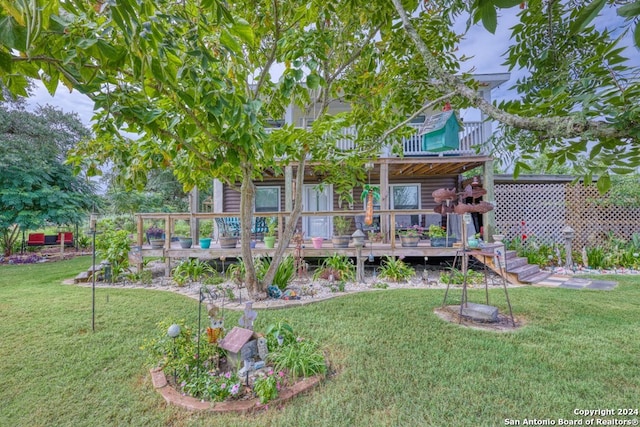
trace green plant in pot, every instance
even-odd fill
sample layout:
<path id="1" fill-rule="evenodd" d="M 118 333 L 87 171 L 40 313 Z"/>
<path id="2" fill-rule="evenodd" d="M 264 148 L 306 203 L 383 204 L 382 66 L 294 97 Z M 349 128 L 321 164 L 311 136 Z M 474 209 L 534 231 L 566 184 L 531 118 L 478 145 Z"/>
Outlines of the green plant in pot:
<path id="1" fill-rule="evenodd" d="M 278 221 L 276 217 L 269 217 L 267 220 L 267 231 L 264 236 L 263 240 L 266 248 L 274 248 L 278 226 Z"/>
<path id="2" fill-rule="evenodd" d="M 401 245 L 404 247 L 416 247 L 420 240 L 423 235 L 423 228 L 418 225 L 415 225 L 407 229 L 398 232 L 401 240 Z"/>
<path id="3" fill-rule="evenodd" d="M 333 220 L 334 235 L 333 236 L 332 241 L 334 248 L 347 248 L 351 237 L 349 233 L 351 226 L 352 219 L 350 217 L 336 216 Z"/>
<path id="4" fill-rule="evenodd" d="M 478 248 L 480 244 L 481 237 L 481 233 L 476 233 L 468 238 L 467 241 L 469 249 L 470 248 Z"/>
<path id="5" fill-rule="evenodd" d="M 437 224 L 433 224 L 429 226 L 428 232 L 430 239 L 432 247 L 445 247 L 447 244 L 447 232 L 445 228 Z"/>

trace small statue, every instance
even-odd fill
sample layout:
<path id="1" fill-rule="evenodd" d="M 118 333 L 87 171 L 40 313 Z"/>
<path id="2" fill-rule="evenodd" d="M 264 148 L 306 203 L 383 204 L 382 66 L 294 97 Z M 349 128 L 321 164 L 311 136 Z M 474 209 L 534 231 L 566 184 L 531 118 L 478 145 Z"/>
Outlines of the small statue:
<path id="1" fill-rule="evenodd" d="M 249 330 L 253 330 L 253 323 L 257 317 L 257 312 L 252 309 L 252 302 L 246 302 L 244 313 L 239 320 L 239 325 Z"/>

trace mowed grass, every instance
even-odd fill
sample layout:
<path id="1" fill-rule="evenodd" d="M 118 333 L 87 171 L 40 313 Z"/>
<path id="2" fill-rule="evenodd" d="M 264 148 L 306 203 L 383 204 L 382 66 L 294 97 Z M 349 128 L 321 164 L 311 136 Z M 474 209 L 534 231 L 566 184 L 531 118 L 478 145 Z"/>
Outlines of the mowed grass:
<path id="1" fill-rule="evenodd" d="M 163 319 L 185 319 L 196 325 L 198 302 L 169 292 L 115 288 L 96 290 L 96 332 L 91 332 L 91 288 L 60 284 L 91 265 L 89 258 L 26 266 L 0 266 L 0 426 L 120 426 L 124 425 L 291 426 L 504 426 L 504 419 L 556 419 L 585 418 L 573 415 L 573 409 L 626 408 L 640 405 L 640 277 L 620 276 L 605 278 L 619 281 L 619 286 L 611 292 L 523 287 L 509 290 L 516 316 L 525 320 L 527 326 L 515 332 L 499 333 L 467 329 L 441 321 L 432 311 L 442 303 L 443 290 L 387 290 L 357 294 L 297 308 L 259 312 L 256 328 L 261 329 L 274 320 L 285 318 L 300 334 L 320 341 L 330 358 L 335 374 L 310 394 L 295 399 L 283 407 L 248 416 L 199 414 L 167 406 L 151 385 L 145 353 L 139 349 L 144 339 L 156 333 L 155 323 Z M 500 290 L 492 290 L 491 301 L 505 311 L 504 296 Z M 227 328 L 237 324 L 238 313 L 226 312 Z M 470 291 L 470 301 L 483 302 L 483 291 Z"/>

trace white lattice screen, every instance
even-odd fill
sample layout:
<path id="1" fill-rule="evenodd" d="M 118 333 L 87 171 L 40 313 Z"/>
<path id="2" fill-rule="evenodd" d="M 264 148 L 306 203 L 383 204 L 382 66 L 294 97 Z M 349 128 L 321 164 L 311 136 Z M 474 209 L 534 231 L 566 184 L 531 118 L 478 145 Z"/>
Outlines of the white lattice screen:
<path id="1" fill-rule="evenodd" d="M 500 184 L 495 186 L 495 196 L 496 206 L 495 210 L 496 230 L 505 235 L 508 240 L 524 233 L 546 243 L 561 242 L 561 231 L 566 224 L 565 213 L 565 184 Z M 522 221 L 526 222 L 524 227 Z"/>
<path id="2" fill-rule="evenodd" d="M 561 231 L 568 224 L 575 230 L 574 248 L 602 243 L 607 233 L 612 232 L 618 237 L 628 240 L 635 233 L 640 233 L 640 208 L 631 208 L 614 206 L 610 203 L 597 203 L 607 197 L 600 196 L 595 186 L 572 185 L 567 183 L 554 183 L 526 184 L 511 183 L 507 184 L 495 184 L 495 207 L 496 229 L 510 239 L 525 232 L 528 236 L 534 236 L 539 240 L 548 243 L 554 242 L 559 243 L 563 241 Z M 523 220 L 526 224 L 523 229 L 521 224 Z"/>
<path id="3" fill-rule="evenodd" d="M 577 243 L 581 245 L 591 245 L 602 243 L 607 233 L 612 232 L 618 237 L 629 240 L 633 234 L 640 232 L 640 208 L 629 208 L 621 206 L 615 206 L 610 203 L 598 203 L 597 201 L 603 199 L 595 186 L 585 187 L 581 185 L 567 186 L 567 205 L 571 208 L 567 209 L 567 221 L 576 231 Z"/>

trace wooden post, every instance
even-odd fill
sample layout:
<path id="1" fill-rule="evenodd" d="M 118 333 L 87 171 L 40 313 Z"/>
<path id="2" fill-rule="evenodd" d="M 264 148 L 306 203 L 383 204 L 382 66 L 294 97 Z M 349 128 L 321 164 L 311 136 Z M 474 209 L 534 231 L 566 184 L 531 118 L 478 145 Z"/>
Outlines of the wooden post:
<path id="1" fill-rule="evenodd" d="M 384 162 L 380 164 L 380 209 L 384 211 L 390 209 L 389 189 L 389 167 L 388 163 Z M 386 219 L 381 216 L 380 221 L 380 226 L 382 235 L 385 239 L 389 237 L 389 220 L 387 217 Z M 392 235 L 390 239 L 395 239 Z"/>
<path id="2" fill-rule="evenodd" d="M 495 200 L 493 163 L 493 160 L 489 160 L 483 163 L 483 187 L 486 191 L 485 200 L 494 205 L 494 209 L 484 214 L 483 219 L 484 228 L 483 239 L 485 242 L 489 242 L 489 237 L 496 233 L 495 214 L 495 209 L 497 208 Z"/>

